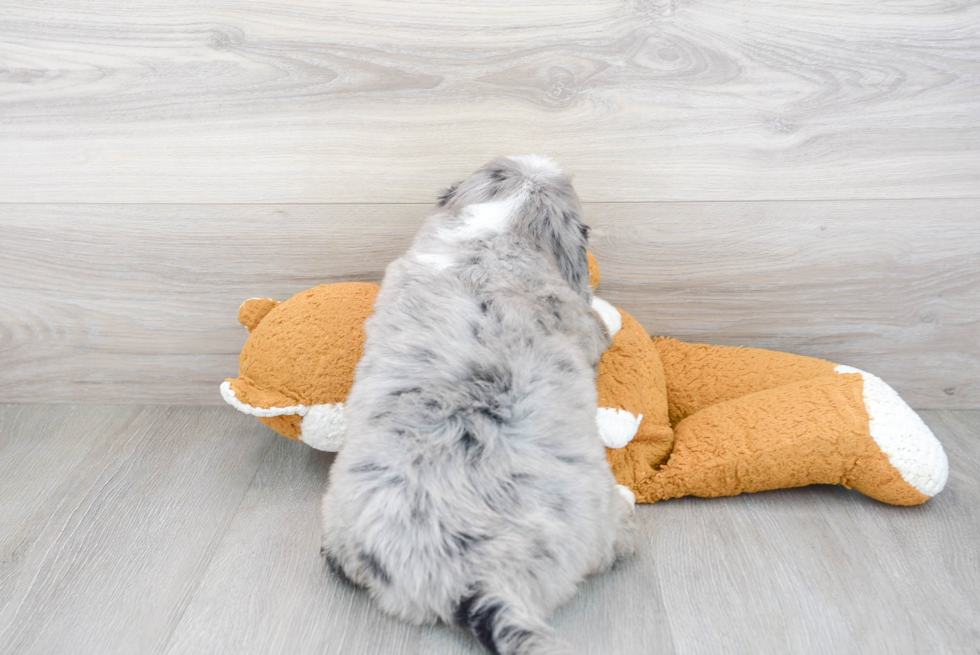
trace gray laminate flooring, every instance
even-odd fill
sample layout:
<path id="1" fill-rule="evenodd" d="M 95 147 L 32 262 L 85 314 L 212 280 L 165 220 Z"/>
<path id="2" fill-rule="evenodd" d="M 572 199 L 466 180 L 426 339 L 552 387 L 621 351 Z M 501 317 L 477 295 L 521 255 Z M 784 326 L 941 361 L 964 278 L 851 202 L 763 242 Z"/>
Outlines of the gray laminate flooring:
<path id="1" fill-rule="evenodd" d="M 441 626 L 414 628 L 380 614 L 365 595 L 327 574 L 318 557 L 318 501 L 334 457 L 279 437 L 253 419 L 223 407 L 0 405 L 0 653 L 193 653 L 456 654 L 481 652 L 469 634 Z M 980 653 L 980 411 L 929 411 L 922 414 L 947 448 L 952 468 L 947 490 L 922 507 L 890 507 L 839 487 L 814 487 L 719 499 L 680 499 L 638 508 L 644 536 L 639 556 L 608 574 L 590 580 L 553 621 L 560 634 L 589 654 L 848 653 Z"/>

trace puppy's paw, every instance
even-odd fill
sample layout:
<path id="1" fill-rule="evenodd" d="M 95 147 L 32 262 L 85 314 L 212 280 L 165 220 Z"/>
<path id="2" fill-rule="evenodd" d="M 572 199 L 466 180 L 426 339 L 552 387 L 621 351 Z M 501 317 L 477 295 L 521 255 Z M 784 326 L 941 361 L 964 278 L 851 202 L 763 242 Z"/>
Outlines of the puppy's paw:
<path id="1" fill-rule="evenodd" d="M 627 508 L 620 506 L 621 511 L 614 549 L 615 561 L 620 562 L 635 555 L 637 549 L 639 536 L 639 528 L 637 522 L 635 505 L 636 497 L 632 490 L 628 487 L 616 484 L 616 489 L 621 501 Z"/>

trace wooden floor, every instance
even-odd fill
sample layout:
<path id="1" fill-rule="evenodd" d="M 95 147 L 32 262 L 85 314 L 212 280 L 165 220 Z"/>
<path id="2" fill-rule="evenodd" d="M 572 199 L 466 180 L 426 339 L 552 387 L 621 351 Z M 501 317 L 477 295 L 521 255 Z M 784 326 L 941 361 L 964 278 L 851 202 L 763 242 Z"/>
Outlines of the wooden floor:
<path id="1" fill-rule="evenodd" d="M 225 407 L 184 407 L 0 405 L 0 652 L 13 655 L 62 653 L 450 654 L 481 652 L 467 633 L 441 626 L 415 628 L 381 615 L 363 593 L 344 585 L 323 569 L 318 553 L 318 503 L 333 457 L 279 437 L 254 420 Z M 679 499 L 639 508 L 644 537 L 638 557 L 609 574 L 591 579 L 553 621 L 560 634 L 589 654 L 852 653 L 977 653 L 980 635 L 980 411 L 928 411 L 923 416 L 948 450 L 952 470 L 947 490 L 922 507 L 902 508 L 883 505 L 840 487 L 815 487 L 719 499 Z"/>

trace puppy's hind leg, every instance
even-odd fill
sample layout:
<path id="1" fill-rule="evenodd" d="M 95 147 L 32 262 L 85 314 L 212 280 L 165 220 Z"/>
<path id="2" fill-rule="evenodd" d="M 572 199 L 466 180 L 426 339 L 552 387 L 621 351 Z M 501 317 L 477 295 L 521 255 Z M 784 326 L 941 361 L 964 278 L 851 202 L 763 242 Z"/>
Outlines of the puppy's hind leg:
<path id="1" fill-rule="evenodd" d="M 620 512 L 614 549 L 617 561 L 635 555 L 639 534 L 635 508 L 636 496 L 629 487 L 616 484 L 615 491 L 620 500 L 618 507 Z"/>
<path id="2" fill-rule="evenodd" d="M 622 485 L 616 484 L 611 493 L 613 497 L 610 501 L 611 524 L 610 529 L 615 531 L 611 549 L 603 559 L 595 572 L 599 573 L 607 571 L 617 563 L 635 555 L 639 533 L 635 513 L 635 496 L 629 488 Z"/>
<path id="3" fill-rule="evenodd" d="M 553 630 L 539 617 L 529 610 L 521 600 L 508 594 L 493 593 L 485 590 L 485 585 L 477 585 L 483 589 L 460 599 L 454 610 L 454 622 L 461 627 L 468 628 L 476 638 L 487 650 L 496 655 L 577 655 L 576 651 L 557 638 Z"/>
<path id="4" fill-rule="evenodd" d="M 320 554 L 328 568 L 343 581 L 353 586 L 362 586 L 355 581 L 348 573 L 344 566 L 346 559 L 343 547 L 336 539 L 331 539 L 332 535 L 328 532 L 325 532 L 322 538 L 320 550 Z"/>
<path id="5" fill-rule="evenodd" d="M 328 568 L 341 579 L 345 582 L 354 586 L 365 586 L 354 580 L 347 566 L 349 559 L 344 536 L 345 532 L 340 524 L 340 518 L 335 511 L 336 507 L 335 503 L 330 500 L 331 496 L 329 492 L 323 500 L 322 511 L 322 525 L 320 554 Z"/>

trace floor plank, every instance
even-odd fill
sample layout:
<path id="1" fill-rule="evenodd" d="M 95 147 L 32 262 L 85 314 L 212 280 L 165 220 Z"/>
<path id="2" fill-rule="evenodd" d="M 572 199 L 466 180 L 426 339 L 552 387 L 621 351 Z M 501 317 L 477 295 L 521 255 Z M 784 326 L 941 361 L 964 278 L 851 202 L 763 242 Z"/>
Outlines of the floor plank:
<path id="1" fill-rule="evenodd" d="M 75 406 L 59 407 L 36 405 L 0 405 L 0 487 L 0 523 L 3 539 L 0 561 L 9 562 L 18 558 L 24 547 L 21 530 L 26 521 L 44 508 L 58 493 L 58 489 L 95 446 L 101 438 L 119 422 L 131 421 L 140 408 L 136 407 Z M 2 566 L 0 572 L 4 577 L 10 573 L 10 567 Z"/>
<path id="2" fill-rule="evenodd" d="M 0 208 L 0 226 L 7 246 L 0 251 L 0 401 L 218 404 L 217 383 L 238 373 L 237 356 L 248 334 L 236 321 L 238 306 L 249 297 L 284 298 L 321 283 L 355 280 L 379 281 L 386 264 L 405 250 L 430 205 L 19 205 Z M 637 317 L 651 334 L 666 334 L 690 341 L 762 347 L 827 358 L 877 373 L 917 408 L 980 408 L 980 260 L 980 200 L 586 204 L 585 217 L 593 228 L 592 245 L 604 273 L 600 294 Z"/>
<path id="3" fill-rule="evenodd" d="M 758 3 L 585 0 L 563 3 L 561 11 L 545 0 L 431 3 L 242 0 L 236 3 L 192 0 L 74 3 L 63 0 L 7 0 L 0 9 L 0 202 L 422 202 L 493 155 L 537 152 L 554 156 L 576 174 L 582 198 L 589 201 L 905 198 L 975 197 L 980 186 L 980 100 L 974 54 L 980 47 L 980 6 L 966 0 L 926 0 L 868 5 L 785 0 Z"/>
<path id="4" fill-rule="evenodd" d="M 613 653 L 624 655 L 673 655 L 681 652 L 675 642 L 663 592 L 664 576 L 652 563 L 656 561 L 656 555 L 651 547 L 652 525 L 657 521 L 651 508 L 641 507 L 637 509 L 640 526 L 640 542 L 635 558 L 618 564 L 611 572 L 588 579 L 579 592 L 554 618 L 553 624 L 560 635 L 583 653 L 599 655 Z"/>
<path id="5" fill-rule="evenodd" d="M 251 480 L 269 443 L 266 429 L 220 408 L 158 408 L 144 408 L 112 423 L 45 505 L 39 508 L 13 537 L 3 533 L 3 543 L 16 547 L 15 557 L 3 557 L 3 602 L 0 606 L 0 652 L 18 654 L 64 652 L 119 653 L 157 653 L 167 642 Z M 53 406 L 45 408 L 55 425 L 69 409 Z M 58 467 L 59 455 L 49 449 L 41 466 Z M 77 421 L 75 439 L 88 440 L 85 422 Z"/>
<path id="6" fill-rule="evenodd" d="M 662 581 L 661 589 L 678 653 L 886 653 L 967 652 L 978 643 L 980 570 L 974 548 L 980 525 L 975 509 L 980 493 L 975 480 L 980 465 L 979 412 L 953 412 L 966 422 L 952 430 L 945 414 L 924 411 L 923 416 L 948 448 L 952 474 L 946 490 L 923 506 L 911 508 L 890 507 L 838 487 L 814 487 L 708 500 L 687 498 L 651 506 L 645 513 L 654 531 L 654 563 Z"/>
<path id="7" fill-rule="evenodd" d="M 96 408 L 0 407 L 0 466 L 9 474 L 11 444 L 24 444 L 27 431 L 80 442 L 65 452 L 89 449 L 77 464 L 60 464 L 54 448 L 35 450 L 39 465 L 68 466 L 66 477 L 20 528 L 17 557 L 4 552 L 0 620 L 0 653 L 81 652 L 213 653 L 442 654 L 474 655 L 482 651 L 468 634 L 441 626 L 415 628 L 381 615 L 364 594 L 345 585 L 324 570 L 318 555 L 318 503 L 333 458 L 248 423 L 228 408 L 100 408 L 106 419 L 99 423 Z M 950 455 L 951 473 L 948 489 L 920 508 L 891 508 L 839 487 L 814 487 L 717 499 L 678 499 L 638 508 L 645 540 L 637 558 L 590 582 L 552 621 L 559 633 L 586 653 L 871 653 L 969 652 L 978 643 L 980 564 L 975 546 L 979 536 L 980 411 L 923 412 Z M 0 543 L 9 544 L 12 526 L 0 522 Z M 40 474 L 35 487 L 49 490 L 53 484 Z M 92 447 L 91 433 L 107 425 Z M 22 495 L 33 485 L 21 478 Z"/>
<path id="8" fill-rule="evenodd" d="M 325 570 L 319 554 L 319 503 L 333 455 L 318 453 L 301 444 L 280 439 L 269 452 L 197 592 L 175 632 L 167 654 L 231 651 L 238 653 L 421 654 L 438 653 L 475 655 L 483 651 L 468 634 L 444 626 L 410 627 L 381 614 L 365 594 L 339 581 Z M 657 590 L 656 575 L 641 556 L 608 575 L 589 580 L 578 597 L 556 616 L 555 625 L 561 635 L 589 652 L 613 652 L 625 654 L 671 653 L 667 623 Z"/>
<path id="9" fill-rule="evenodd" d="M 288 441 L 270 433 L 269 439 L 274 441 L 194 596 L 175 631 L 167 651 L 168 655 L 225 652 L 267 654 L 304 653 L 341 654 L 348 653 L 418 653 L 419 631 L 377 612 L 364 593 L 340 581 L 326 570 L 319 554 L 319 503 L 334 455 L 315 451 L 301 443 Z"/>
<path id="10" fill-rule="evenodd" d="M 980 412 L 946 412 L 924 412 L 926 420 L 946 448 L 950 463 L 950 480 L 935 508 L 924 507 L 910 512 L 892 511 L 862 512 L 854 524 L 870 543 L 882 544 L 875 554 L 879 570 L 894 582 L 894 588 L 907 609 L 912 633 L 909 649 L 919 653 L 943 651 L 942 644 L 948 644 L 946 651 L 955 652 L 953 636 L 959 636 L 964 644 L 980 645 L 980 604 L 977 591 L 980 587 L 980 551 L 976 548 L 959 548 L 960 544 L 980 544 L 980 519 L 977 515 L 977 500 L 980 494 Z M 938 559 L 938 567 L 930 564 Z"/>

